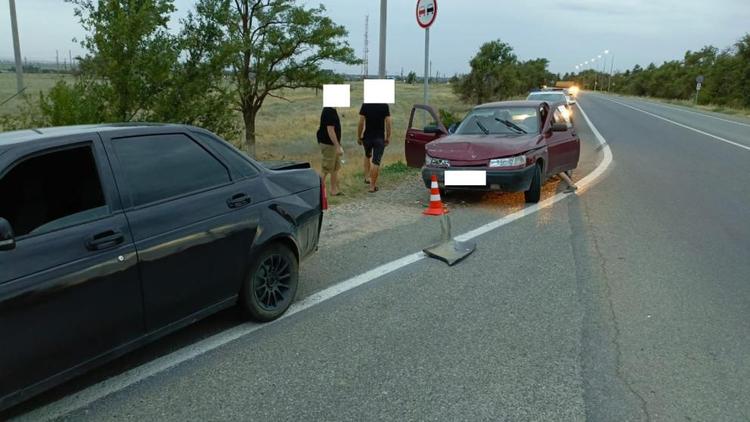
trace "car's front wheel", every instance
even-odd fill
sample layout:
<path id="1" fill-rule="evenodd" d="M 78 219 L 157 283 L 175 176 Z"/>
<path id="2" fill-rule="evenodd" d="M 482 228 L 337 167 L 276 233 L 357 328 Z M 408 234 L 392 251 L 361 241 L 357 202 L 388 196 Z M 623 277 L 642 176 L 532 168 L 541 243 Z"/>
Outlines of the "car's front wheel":
<path id="1" fill-rule="evenodd" d="M 275 244 L 262 251 L 254 261 L 244 283 L 240 297 L 240 306 L 250 318 L 262 322 L 271 321 L 280 317 L 288 309 L 295 297 L 298 285 L 298 262 L 293 252 L 281 244 Z"/>
<path id="2" fill-rule="evenodd" d="M 534 171 L 532 179 L 530 186 L 528 190 L 524 192 L 525 200 L 528 203 L 535 203 L 539 202 L 541 195 L 542 180 L 541 167 L 540 165 L 536 165 Z"/>

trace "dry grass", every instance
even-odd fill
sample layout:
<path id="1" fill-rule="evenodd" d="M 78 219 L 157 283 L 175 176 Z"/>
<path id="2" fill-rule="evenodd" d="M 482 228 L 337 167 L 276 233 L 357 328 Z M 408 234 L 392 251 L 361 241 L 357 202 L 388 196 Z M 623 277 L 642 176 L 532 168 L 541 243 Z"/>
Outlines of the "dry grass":
<path id="1" fill-rule="evenodd" d="M 289 159 L 310 161 L 316 169 L 320 167 L 320 155 L 315 136 L 318 127 L 322 101 L 322 91 L 316 95 L 315 89 L 290 91 L 281 93 L 292 102 L 271 98 L 266 102 L 258 118 L 257 156 L 261 159 Z M 390 107 L 394 126 L 391 144 L 386 150 L 382 164 L 385 174 L 382 181 L 384 186 L 417 173 L 406 169 L 397 163 L 404 162 L 404 141 L 411 109 L 414 104 L 423 102 L 423 85 L 410 85 L 396 82 L 396 103 Z M 362 171 L 363 151 L 356 141 L 356 130 L 359 117 L 359 108 L 363 99 L 363 88 L 361 83 L 352 83 L 351 108 L 338 110 L 342 125 L 342 142 L 345 152 L 345 164 L 342 170 L 342 190 L 350 197 L 365 192 L 364 177 Z M 463 103 L 454 95 L 449 85 L 432 85 L 430 92 L 430 103 L 435 107 L 441 108 L 462 116 L 470 109 L 471 105 Z M 336 198 L 331 203 L 337 202 L 342 199 Z"/>
<path id="2" fill-rule="evenodd" d="M 67 78 L 72 79 L 71 75 L 61 74 L 24 74 L 24 83 L 27 87 L 25 94 L 37 98 L 39 92 L 46 92 L 51 89 L 58 80 Z M 4 72 L 0 74 L 0 104 L 12 96 L 16 93 L 16 77 L 15 73 Z M 0 114 L 12 114 L 18 112 L 19 108 L 23 101 L 17 97 L 0 106 Z"/>

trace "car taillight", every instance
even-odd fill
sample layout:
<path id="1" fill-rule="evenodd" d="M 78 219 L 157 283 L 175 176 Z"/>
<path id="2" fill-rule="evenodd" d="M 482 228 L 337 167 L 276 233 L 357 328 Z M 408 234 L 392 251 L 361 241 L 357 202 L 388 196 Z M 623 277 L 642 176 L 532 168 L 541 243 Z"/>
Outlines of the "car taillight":
<path id="1" fill-rule="evenodd" d="M 321 207 L 323 211 L 327 210 L 328 208 L 328 202 L 327 193 L 324 180 L 320 177 L 320 187 L 321 185 L 320 191 Z"/>

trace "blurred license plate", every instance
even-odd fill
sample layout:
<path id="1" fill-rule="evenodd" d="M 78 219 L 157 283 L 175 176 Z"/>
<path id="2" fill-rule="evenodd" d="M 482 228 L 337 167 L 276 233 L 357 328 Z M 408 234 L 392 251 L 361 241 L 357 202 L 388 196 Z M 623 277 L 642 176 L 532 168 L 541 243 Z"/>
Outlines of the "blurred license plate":
<path id="1" fill-rule="evenodd" d="M 446 186 L 486 186 L 486 171 L 460 170 L 461 171 L 451 170 L 446 170 L 444 174 Z"/>

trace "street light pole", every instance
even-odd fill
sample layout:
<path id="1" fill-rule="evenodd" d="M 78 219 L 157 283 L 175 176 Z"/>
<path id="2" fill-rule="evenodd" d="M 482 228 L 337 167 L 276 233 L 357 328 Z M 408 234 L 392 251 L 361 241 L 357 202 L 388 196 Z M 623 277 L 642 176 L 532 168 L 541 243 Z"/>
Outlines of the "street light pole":
<path id="1" fill-rule="evenodd" d="M 384 79 L 386 75 L 386 39 L 387 17 L 387 0 L 381 0 L 380 5 L 380 35 L 379 58 L 379 78 Z"/>
<path id="2" fill-rule="evenodd" d="M 16 71 L 17 87 L 17 93 L 21 93 L 24 88 L 23 77 L 23 70 L 21 58 L 19 35 L 18 34 L 18 28 L 16 15 L 15 0 L 9 0 L 12 33 L 14 49 L 14 54 Z"/>

